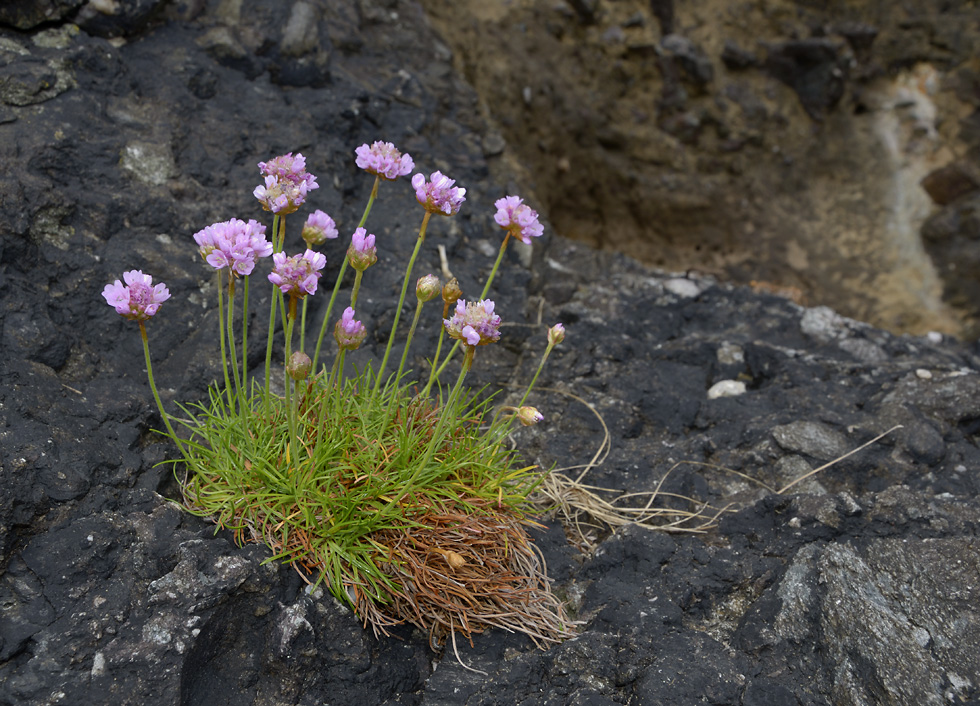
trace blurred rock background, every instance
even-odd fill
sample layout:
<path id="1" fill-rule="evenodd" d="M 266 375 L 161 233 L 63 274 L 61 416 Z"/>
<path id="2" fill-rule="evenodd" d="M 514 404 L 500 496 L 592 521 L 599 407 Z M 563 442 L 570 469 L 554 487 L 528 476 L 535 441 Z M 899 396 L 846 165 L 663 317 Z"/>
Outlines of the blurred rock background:
<path id="1" fill-rule="evenodd" d="M 453 53 L 454 65 L 479 92 L 482 109 L 507 143 L 507 164 L 519 168 L 559 233 L 669 269 L 711 272 L 733 281 L 781 291 L 811 304 L 826 304 L 847 315 L 893 331 L 941 331 L 974 337 L 980 304 L 980 229 L 974 207 L 980 176 L 980 12 L 967 0 L 862 0 L 813 3 L 805 0 L 500 0 L 420 0 Z"/>

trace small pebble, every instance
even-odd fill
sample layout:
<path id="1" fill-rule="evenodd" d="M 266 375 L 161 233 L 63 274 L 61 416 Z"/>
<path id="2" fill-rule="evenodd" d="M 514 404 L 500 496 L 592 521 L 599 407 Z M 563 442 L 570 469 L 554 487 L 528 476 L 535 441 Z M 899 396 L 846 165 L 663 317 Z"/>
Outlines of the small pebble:
<path id="1" fill-rule="evenodd" d="M 746 386 L 744 382 L 733 380 L 722 380 L 711 386 L 707 393 L 708 399 L 716 399 L 722 397 L 731 397 L 738 396 L 746 392 Z"/>
<path id="2" fill-rule="evenodd" d="M 931 331 L 927 333 L 927 337 L 930 342 L 937 344 L 943 342 L 943 334 L 939 332 L 935 331 Z"/>
<path id="3" fill-rule="evenodd" d="M 932 379 L 933 375 L 929 370 L 922 368 L 918 368 L 916 372 L 917 377 L 921 379 L 926 380 Z"/>
<path id="4" fill-rule="evenodd" d="M 702 290 L 696 283 L 688 279 L 682 278 L 672 278 L 664 283 L 665 289 L 676 295 L 687 298 L 694 298 L 701 294 Z"/>

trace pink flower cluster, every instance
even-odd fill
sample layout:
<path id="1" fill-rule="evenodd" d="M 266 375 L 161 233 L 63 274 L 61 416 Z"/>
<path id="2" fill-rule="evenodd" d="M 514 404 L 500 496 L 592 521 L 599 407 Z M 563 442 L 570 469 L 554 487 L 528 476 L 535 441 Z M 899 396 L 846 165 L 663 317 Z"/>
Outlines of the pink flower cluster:
<path id="1" fill-rule="evenodd" d="M 339 234 L 334 221 L 330 216 L 321 210 L 318 209 L 309 215 L 300 235 L 310 248 L 316 247 L 322 245 L 329 239 L 336 239 Z"/>
<path id="2" fill-rule="evenodd" d="M 266 227 L 251 219 L 247 223 L 238 219 L 233 219 L 213 224 L 196 233 L 193 237 L 199 247 L 201 255 L 216 271 L 227 268 L 236 275 L 246 276 L 251 274 L 258 258 L 266 257 L 272 254 L 273 246 L 265 238 Z"/>
<path id="3" fill-rule="evenodd" d="M 455 181 L 437 171 L 430 174 L 430 181 L 427 183 L 423 174 L 417 174 L 413 176 L 411 183 L 416 192 L 417 201 L 429 212 L 448 216 L 455 215 L 465 200 L 466 189 L 454 186 Z"/>
<path id="4" fill-rule="evenodd" d="M 280 288 L 283 293 L 291 296 L 302 297 L 316 293 L 319 278 L 326 263 L 326 258 L 323 254 L 307 249 L 304 254 L 288 257 L 282 252 L 273 254 L 273 270 L 268 277 L 269 281 Z"/>
<path id="5" fill-rule="evenodd" d="M 493 301 L 488 299 L 467 304 L 463 298 L 456 302 L 455 314 L 452 318 L 444 320 L 445 329 L 450 336 L 461 341 L 465 345 L 475 346 L 488 344 L 499 340 L 500 317 L 493 314 L 495 305 Z"/>
<path id="6" fill-rule="evenodd" d="M 362 272 L 372 265 L 377 262 L 377 251 L 375 246 L 376 238 L 375 234 L 367 234 L 366 229 L 362 227 L 357 228 L 352 236 L 351 243 L 348 249 L 347 255 L 350 265 L 357 270 Z"/>
<path id="7" fill-rule="evenodd" d="M 540 237 L 543 232 L 543 227 L 539 222 L 537 212 L 522 202 L 523 198 L 513 195 L 501 198 L 495 202 L 495 206 L 498 210 L 494 217 L 497 224 L 511 232 L 514 236 L 519 238 L 526 244 L 531 244 L 531 237 Z"/>
<path id="8" fill-rule="evenodd" d="M 340 320 L 337 321 L 334 331 L 334 335 L 339 347 L 343 350 L 354 350 L 358 348 L 366 337 L 366 329 L 362 322 L 354 319 L 355 311 L 352 307 L 347 307 Z"/>
<path id="9" fill-rule="evenodd" d="M 150 275 L 146 275 L 139 270 L 133 270 L 124 273 L 125 287 L 118 279 L 112 284 L 106 285 L 102 293 L 108 304 L 114 307 L 116 312 L 128 319 L 139 321 L 145 321 L 155 314 L 163 302 L 170 298 L 170 293 L 165 284 L 159 283 L 154 286 Z"/>
<path id="10" fill-rule="evenodd" d="M 291 152 L 266 162 L 260 162 L 258 166 L 264 176 L 264 184 L 256 187 L 252 194 L 262 203 L 264 209 L 277 214 L 286 214 L 295 212 L 304 201 L 308 192 L 318 188 L 316 177 L 306 171 L 305 159 L 300 152 L 294 157 Z"/>
<path id="11" fill-rule="evenodd" d="M 386 180 L 394 180 L 401 176 L 409 175 L 414 167 L 414 162 L 410 155 L 401 153 L 392 143 L 376 141 L 370 147 L 366 143 L 355 149 L 356 159 L 356 165 L 369 173 L 374 174 Z"/>

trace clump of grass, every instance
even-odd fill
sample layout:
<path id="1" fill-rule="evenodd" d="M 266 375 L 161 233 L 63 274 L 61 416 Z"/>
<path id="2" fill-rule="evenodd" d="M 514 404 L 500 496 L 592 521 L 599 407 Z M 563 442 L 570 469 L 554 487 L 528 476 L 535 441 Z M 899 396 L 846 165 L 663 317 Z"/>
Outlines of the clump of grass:
<path id="1" fill-rule="evenodd" d="M 397 373 L 387 373 L 402 309 L 431 216 L 456 214 L 466 193 L 440 172 L 412 177 L 412 187 L 424 213 L 414 251 L 408 261 L 386 350 L 377 370 L 367 365 L 348 373 L 347 356 L 357 350 L 368 334 L 354 311 L 365 273 L 377 260 L 376 238 L 363 228 L 381 183 L 408 174 L 414 162 L 386 142 L 357 149 L 357 165 L 376 176 L 371 194 L 339 271 L 317 336 L 307 337 L 307 298 L 315 294 L 327 259 L 314 249 L 338 234 L 333 219 L 318 210 L 302 228 L 307 251 L 287 258 L 285 216 L 297 210 L 317 184 L 302 155 L 289 154 L 258 164 L 265 181 L 253 193 L 273 216 L 271 243 L 260 223 L 235 219 L 211 225 L 194 235 L 202 256 L 216 270 L 223 385 L 215 382 L 204 402 L 182 407 L 183 419 L 166 414 L 154 384 L 145 324 L 170 293 L 141 273 L 126 273 L 127 287 L 118 281 L 103 294 L 119 313 L 140 322 L 150 384 L 170 436 L 181 452 L 184 472 L 180 480 L 187 510 L 233 532 L 238 542 L 264 542 L 274 559 L 291 564 L 312 584 L 322 583 L 379 634 L 400 623 L 409 622 L 428 632 L 433 647 L 495 627 L 524 632 L 540 647 L 572 636 L 574 625 L 550 590 L 544 562 L 525 530 L 534 524 L 535 508 L 529 498 L 543 477 L 534 466 L 524 466 L 505 442 L 513 421 L 535 425 L 542 415 L 525 402 L 551 350 L 565 338 L 560 323 L 548 330 L 548 346 L 519 406 L 490 411 L 491 399 L 471 394 L 463 384 L 480 347 L 497 342 L 502 319 L 486 297 L 512 235 L 528 243 L 542 232 L 535 212 L 514 195 L 497 200 L 496 222 L 507 231 L 479 301 L 466 302 L 455 279 L 442 287 L 433 274 L 419 279 L 415 289 L 417 304 Z M 248 280 L 260 259 L 271 255 L 274 263 L 269 279 L 273 284 L 264 371 L 247 370 Z M 439 296 L 443 298 L 441 334 L 421 393 L 406 368 L 407 356 L 425 304 Z M 347 264 L 357 270 L 349 305 L 333 328 L 337 347 L 331 366 L 317 366 Z M 283 395 L 272 392 L 273 348 L 277 317 L 282 321 L 285 349 Z M 453 386 L 441 384 L 440 374 L 460 347 L 464 355 Z M 237 292 L 241 292 L 242 331 L 234 329 Z M 440 361 L 441 344 L 447 334 L 456 344 Z M 184 434 L 176 434 L 170 420 L 180 423 Z"/>
<path id="2" fill-rule="evenodd" d="M 303 575 L 323 579 L 333 594 L 351 605 L 376 634 L 407 621 L 428 632 L 433 645 L 441 645 L 452 630 L 468 636 L 492 626 L 525 632 L 540 646 L 571 636 L 573 624 L 550 591 L 545 566 L 524 529 L 534 523 L 529 495 L 543 479 L 534 466 L 522 466 L 516 454 L 502 444 L 508 425 L 501 420 L 482 431 L 491 398 L 476 403 L 463 398 L 456 409 L 443 409 L 438 402 L 413 395 L 407 386 L 389 386 L 381 399 L 373 399 L 369 372 L 347 380 L 340 394 L 319 376 L 307 380 L 298 402 L 299 462 L 289 458 L 288 423 L 280 397 L 267 406 L 258 398 L 252 410 L 232 414 L 223 395 L 214 389 L 211 400 L 191 411 L 194 422 L 184 422 L 190 434 L 187 472 L 182 484 L 187 509 L 235 532 L 237 540 L 262 542 L 273 550 L 273 559 L 297 564 Z M 441 439 L 432 437 L 441 413 L 458 420 Z"/>

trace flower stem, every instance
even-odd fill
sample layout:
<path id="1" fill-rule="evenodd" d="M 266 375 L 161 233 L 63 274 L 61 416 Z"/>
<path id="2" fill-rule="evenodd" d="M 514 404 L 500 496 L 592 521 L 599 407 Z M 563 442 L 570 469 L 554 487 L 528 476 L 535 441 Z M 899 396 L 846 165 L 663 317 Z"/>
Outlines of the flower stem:
<path id="1" fill-rule="evenodd" d="M 393 504 L 397 504 L 412 488 L 415 482 L 432 460 L 437 447 L 442 443 L 442 431 L 448 419 L 456 415 L 456 406 L 460 388 L 472 364 L 475 351 L 475 346 L 466 345 L 463 362 L 460 373 L 447 402 L 442 409 L 435 429 L 427 447 L 424 459 L 404 485 L 403 489 Z"/>
<path id="2" fill-rule="evenodd" d="M 423 305 L 422 300 L 418 300 L 417 305 L 401 359 L 399 367 L 395 379 L 395 386 L 397 387 L 401 378 L 413 338 L 421 313 Z"/>
<path id="3" fill-rule="evenodd" d="M 324 314 L 312 362 L 312 369 L 316 371 L 319 356 L 322 345 L 328 326 L 330 316 L 348 264 L 346 256 L 342 263 L 326 310 Z M 358 228 L 363 227 L 371 210 L 373 203 L 377 197 L 380 181 L 380 177 L 376 176 L 369 199 L 361 218 Z"/>
<path id="4" fill-rule="evenodd" d="M 397 390 L 405 365 L 413 338 L 420 316 L 424 302 L 421 299 L 417 301 L 417 305 L 413 319 L 397 373 L 394 380 L 394 389 Z M 393 411 L 396 406 L 397 402 L 388 406 L 385 416 L 385 419 L 378 438 L 383 438 L 385 433 Z M 398 399 L 397 393 L 394 398 Z"/>
<path id="5" fill-rule="evenodd" d="M 245 275 L 243 281 L 243 310 L 242 333 L 242 354 L 241 358 L 242 372 L 242 379 L 248 389 L 248 372 L 247 349 L 248 310 L 249 288 L 249 276 Z"/>
<path id="6" fill-rule="evenodd" d="M 144 350 L 146 367 L 150 386 L 160 414 L 167 429 L 169 435 L 177 446 L 179 450 L 184 458 L 185 462 L 189 464 L 189 459 L 186 450 L 174 431 L 169 419 L 169 415 L 165 411 L 154 380 L 147 335 L 144 321 L 139 321 L 140 332 Z"/>
<path id="7" fill-rule="evenodd" d="M 357 270 L 355 277 L 355 281 L 352 289 L 351 296 L 351 302 L 350 306 L 353 308 L 356 308 L 356 304 L 363 275 L 363 270 Z"/>
<path id="8" fill-rule="evenodd" d="M 402 307 L 405 299 L 414 264 L 425 238 L 426 229 L 431 215 L 431 211 L 426 211 L 419 232 L 416 244 L 406 270 L 397 307 L 395 313 L 394 320 L 384 356 L 380 365 L 372 397 L 376 397 L 379 391 L 386 367 L 394 341 Z"/>
<path id="9" fill-rule="evenodd" d="M 551 352 L 555 345 L 549 343 L 542 357 L 538 367 L 521 400 L 517 406 L 518 408 L 522 407 L 527 399 Z"/>
<path id="10" fill-rule="evenodd" d="M 221 355 L 225 385 L 225 391 L 227 396 L 230 410 L 234 411 L 235 407 L 228 367 L 228 360 L 226 350 L 226 323 L 224 313 L 223 290 L 221 280 L 221 275 L 223 270 L 218 270 L 216 274 L 217 280 L 219 324 L 219 335 Z"/>
<path id="11" fill-rule="evenodd" d="M 281 294 L 279 288 L 274 286 L 272 292 L 270 307 L 270 312 L 265 365 L 265 399 L 268 405 L 269 399 L 271 367 L 271 362 L 276 318 L 277 302 L 278 298 Z M 281 245 L 276 238 L 280 217 L 277 213 L 273 219 L 273 252 L 281 252 Z M 270 412 L 267 406 L 266 413 Z"/>
<path id="12" fill-rule="evenodd" d="M 230 353 L 229 357 L 231 362 L 237 397 L 240 407 L 244 402 L 241 378 L 238 367 L 238 359 L 235 340 L 233 323 L 234 311 L 235 277 L 229 268 L 228 275 L 228 303 L 227 326 L 228 338 Z"/>
<path id="13" fill-rule="evenodd" d="M 286 326 L 285 345 L 284 383 L 285 395 L 285 403 L 287 411 L 288 433 L 289 433 L 287 451 L 289 462 L 299 468 L 299 461 L 296 455 L 296 446 L 294 442 L 296 438 L 296 417 L 297 411 L 295 407 L 297 401 L 298 393 L 291 396 L 291 386 L 294 381 L 290 377 L 287 369 L 291 354 L 291 342 L 296 316 L 296 307 L 297 299 L 296 295 L 290 295 Z"/>
<path id="14" fill-rule="evenodd" d="M 445 333 L 445 326 L 440 322 L 440 331 L 435 354 L 432 360 L 430 375 L 427 384 L 422 393 L 422 398 L 427 398 L 433 384 L 437 377 L 437 367 L 440 353 Z M 449 303 L 444 303 L 444 308 L 442 317 L 444 321 L 448 317 Z"/>
<path id="15" fill-rule="evenodd" d="M 304 296 L 301 313 L 300 338 L 299 346 L 298 350 L 305 350 L 305 342 L 306 320 L 308 298 Z"/>

